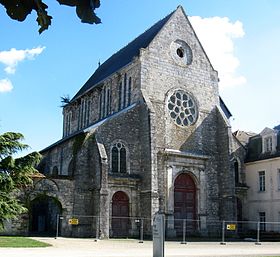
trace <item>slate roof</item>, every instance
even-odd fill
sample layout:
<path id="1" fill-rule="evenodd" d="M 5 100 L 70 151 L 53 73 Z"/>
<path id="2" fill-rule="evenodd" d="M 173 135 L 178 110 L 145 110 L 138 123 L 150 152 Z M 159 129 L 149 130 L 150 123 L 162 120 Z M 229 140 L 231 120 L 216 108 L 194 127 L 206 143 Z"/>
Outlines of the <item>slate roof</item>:
<path id="1" fill-rule="evenodd" d="M 276 151 L 274 152 L 267 152 L 263 153 L 262 148 L 262 138 L 260 134 L 258 134 L 254 136 L 249 138 L 249 141 L 247 147 L 248 148 L 246 157 L 245 162 L 252 162 L 260 160 L 270 159 L 273 158 L 280 157 L 280 131 L 277 129 L 277 142 Z"/>
<path id="2" fill-rule="evenodd" d="M 280 131 L 280 125 L 278 125 L 273 128 L 273 129 L 279 131 Z"/>
<path id="3" fill-rule="evenodd" d="M 219 103 L 221 108 L 228 119 L 233 116 L 232 115 L 231 113 L 225 104 L 221 97 L 219 97 Z"/>
<path id="4" fill-rule="evenodd" d="M 166 23 L 175 11 L 174 11 L 155 24 L 149 29 L 143 33 L 131 42 L 126 46 L 113 55 L 102 64 L 97 69 L 80 90 L 76 94 L 71 100 L 71 102 L 75 100 L 80 96 L 90 89 L 95 87 L 100 82 L 132 61 L 135 56 L 138 56 L 141 48 L 146 48 Z"/>

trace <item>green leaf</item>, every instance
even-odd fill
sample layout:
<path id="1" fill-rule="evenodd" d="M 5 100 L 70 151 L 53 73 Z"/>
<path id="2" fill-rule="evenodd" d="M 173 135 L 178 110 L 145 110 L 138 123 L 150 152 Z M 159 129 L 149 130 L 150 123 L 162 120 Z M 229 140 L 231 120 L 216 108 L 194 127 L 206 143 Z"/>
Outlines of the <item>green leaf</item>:
<path id="1" fill-rule="evenodd" d="M 19 133 L 8 132 L 0 135 L 0 229 L 3 228 L 4 221 L 12 218 L 16 218 L 20 214 L 26 211 L 26 209 L 20 201 L 18 197 L 18 193 L 20 192 L 20 189 L 25 188 L 32 185 L 32 175 L 38 171 L 35 168 L 41 159 L 41 155 L 37 151 L 20 158 L 14 159 L 11 155 L 28 147 L 28 146 L 19 141 L 23 139 L 23 135 Z"/>

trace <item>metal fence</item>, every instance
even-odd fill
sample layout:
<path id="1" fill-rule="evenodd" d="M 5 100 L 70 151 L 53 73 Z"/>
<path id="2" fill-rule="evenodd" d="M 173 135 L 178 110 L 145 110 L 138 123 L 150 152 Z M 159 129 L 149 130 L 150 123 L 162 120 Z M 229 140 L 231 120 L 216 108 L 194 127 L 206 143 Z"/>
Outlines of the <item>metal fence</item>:
<path id="1" fill-rule="evenodd" d="M 231 221 L 211 220 L 205 221 L 201 220 L 183 219 L 175 219 L 167 216 L 165 219 L 165 239 L 185 243 L 189 241 L 215 241 L 225 245 L 226 242 L 239 241 L 250 241 L 258 244 L 262 241 L 280 241 L 280 222 L 237 221 Z M 72 216 L 57 216 L 56 237 L 62 236 L 77 237 L 88 237 L 95 238 L 97 241 L 102 236 L 100 224 L 100 218 L 95 216 L 70 215 Z M 140 217 L 110 217 L 109 222 L 109 238 L 134 238 L 140 241 L 152 239 L 152 225 L 153 221 L 151 219 Z"/>

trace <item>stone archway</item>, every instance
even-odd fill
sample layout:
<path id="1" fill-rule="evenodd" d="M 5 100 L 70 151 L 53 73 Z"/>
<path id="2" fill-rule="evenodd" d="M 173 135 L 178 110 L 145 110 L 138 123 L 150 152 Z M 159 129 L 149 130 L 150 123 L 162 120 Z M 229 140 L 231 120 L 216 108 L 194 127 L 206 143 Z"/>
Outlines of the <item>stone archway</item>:
<path id="1" fill-rule="evenodd" d="M 186 223 L 186 229 L 189 231 L 194 231 L 196 227 L 197 212 L 196 201 L 197 196 L 196 195 L 196 186 L 194 181 L 192 177 L 188 174 L 182 173 L 175 179 L 174 184 L 174 227 L 176 231 L 177 236 L 183 232 L 183 219 L 187 220 Z"/>
<path id="2" fill-rule="evenodd" d="M 32 234 L 40 235 L 45 236 L 51 236 L 55 235 L 56 231 L 56 227 L 57 217 L 58 213 L 60 216 L 62 209 L 61 203 L 56 199 L 56 198 L 45 195 L 40 195 L 35 198 L 35 199 L 31 201 L 29 211 L 30 217 L 30 221 L 29 232 Z"/>
<path id="3" fill-rule="evenodd" d="M 129 228 L 129 199 L 125 192 L 121 192 L 123 191 L 118 191 L 113 195 L 112 200 L 112 236 L 115 237 L 126 237 L 128 236 Z"/>

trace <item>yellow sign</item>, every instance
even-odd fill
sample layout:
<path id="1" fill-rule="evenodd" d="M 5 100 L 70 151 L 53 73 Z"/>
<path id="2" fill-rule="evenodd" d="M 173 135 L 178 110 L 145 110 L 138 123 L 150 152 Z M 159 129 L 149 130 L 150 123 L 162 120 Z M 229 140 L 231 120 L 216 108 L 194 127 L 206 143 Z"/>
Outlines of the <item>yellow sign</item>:
<path id="1" fill-rule="evenodd" d="M 227 230 L 236 230 L 236 224 L 227 224 Z"/>
<path id="2" fill-rule="evenodd" d="M 69 225 L 78 225 L 79 224 L 79 220 L 76 218 L 71 218 L 73 219 L 69 219 L 68 222 Z"/>

